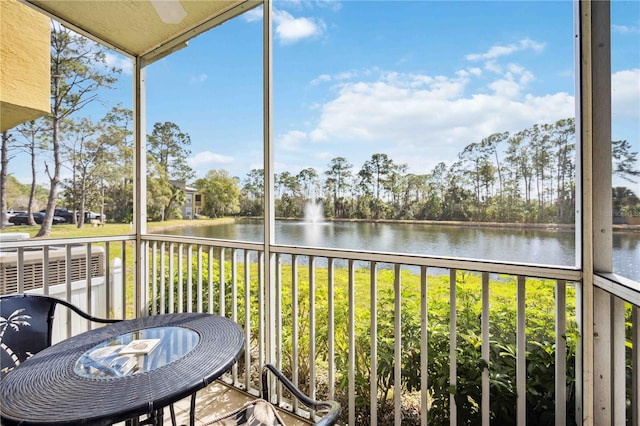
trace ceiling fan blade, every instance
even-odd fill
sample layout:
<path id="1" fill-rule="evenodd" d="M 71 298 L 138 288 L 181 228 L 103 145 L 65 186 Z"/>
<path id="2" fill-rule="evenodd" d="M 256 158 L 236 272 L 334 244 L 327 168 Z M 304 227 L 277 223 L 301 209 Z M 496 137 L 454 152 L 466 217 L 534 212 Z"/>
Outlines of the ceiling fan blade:
<path id="1" fill-rule="evenodd" d="M 168 24 L 176 24 L 182 21 L 186 17 L 187 13 L 181 4 L 180 0 L 150 0 L 152 4 L 159 16 L 162 21 Z"/>

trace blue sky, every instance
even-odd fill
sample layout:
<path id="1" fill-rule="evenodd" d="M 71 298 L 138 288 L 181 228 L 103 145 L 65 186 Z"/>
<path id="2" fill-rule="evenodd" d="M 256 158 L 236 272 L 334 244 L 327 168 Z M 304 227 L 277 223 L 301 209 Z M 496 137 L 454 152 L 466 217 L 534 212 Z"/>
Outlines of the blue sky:
<path id="1" fill-rule="evenodd" d="M 573 1 L 468 1 L 274 1 L 274 50 L 273 55 L 275 170 L 296 173 L 304 167 L 313 167 L 322 174 L 332 157 L 343 156 L 358 170 L 373 153 L 386 153 L 397 163 L 407 163 L 409 173 L 428 173 L 441 160 L 450 165 L 465 146 L 496 132 L 517 131 L 538 123 L 546 123 L 575 115 Z M 262 167 L 262 9 L 256 9 L 190 41 L 188 47 L 147 67 L 147 128 L 149 133 L 156 121 L 172 121 L 192 137 L 190 164 L 201 178 L 209 169 L 225 169 L 233 176 L 244 178 L 249 170 Z M 614 139 L 626 139 L 640 152 L 640 1 L 614 1 L 612 7 L 612 82 L 614 117 Z M 131 65 L 115 54 L 109 57 L 125 69 L 117 89 L 105 94 L 105 100 L 131 106 Z M 640 185 L 626 184 L 640 193 Z"/>

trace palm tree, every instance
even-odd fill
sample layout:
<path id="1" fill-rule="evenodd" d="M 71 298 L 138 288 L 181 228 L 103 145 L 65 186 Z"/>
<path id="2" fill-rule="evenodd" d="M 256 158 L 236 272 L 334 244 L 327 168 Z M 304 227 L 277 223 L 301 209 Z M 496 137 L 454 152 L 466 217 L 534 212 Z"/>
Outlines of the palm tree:
<path id="1" fill-rule="evenodd" d="M 0 316 L 0 348 L 11 358 L 14 363 L 14 366 L 19 366 L 20 361 L 12 349 L 3 342 L 2 341 L 7 328 L 11 327 L 14 331 L 18 332 L 21 326 L 30 326 L 30 324 L 27 320 L 31 319 L 31 316 L 23 313 L 26 309 L 22 308 L 14 311 L 13 313 L 6 318 Z M 5 367 L 2 369 L 5 373 L 13 368 Z"/>

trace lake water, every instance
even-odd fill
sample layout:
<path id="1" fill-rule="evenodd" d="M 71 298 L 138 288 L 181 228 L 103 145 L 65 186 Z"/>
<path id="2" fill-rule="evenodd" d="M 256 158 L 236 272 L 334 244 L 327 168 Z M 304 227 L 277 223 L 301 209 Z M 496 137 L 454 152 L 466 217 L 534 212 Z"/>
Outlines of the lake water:
<path id="1" fill-rule="evenodd" d="M 564 266 L 573 266 L 575 262 L 575 240 L 573 231 L 530 229 L 522 230 L 516 229 L 452 226 L 425 224 L 347 222 L 308 223 L 289 221 L 276 221 L 275 237 L 278 244 L 312 247 L 355 249 L 393 253 L 423 254 Z M 166 234 L 203 237 L 255 242 L 261 242 L 263 237 L 262 223 L 258 221 L 241 221 L 237 223 L 198 227 L 188 227 L 162 231 Z M 640 232 L 616 232 L 613 239 L 614 261 L 614 272 L 640 282 Z"/>

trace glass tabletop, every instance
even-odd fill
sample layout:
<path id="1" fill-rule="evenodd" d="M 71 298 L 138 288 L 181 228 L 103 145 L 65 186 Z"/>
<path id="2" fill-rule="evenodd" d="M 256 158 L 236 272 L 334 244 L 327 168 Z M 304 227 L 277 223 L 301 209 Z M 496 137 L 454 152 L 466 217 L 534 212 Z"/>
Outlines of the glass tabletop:
<path id="1" fill-rule="evenodd" d="M 200 337 L 198 333 L 190 329 L 179 327 L 153 327 L 120 335 L 96 345 L 81 355 L 75 364 L 74 371 L 78 376 L 94 379 L 109 379 L 134 375 L 150 371 L 174 362 L 188 353 L 198 344 Z"/>

